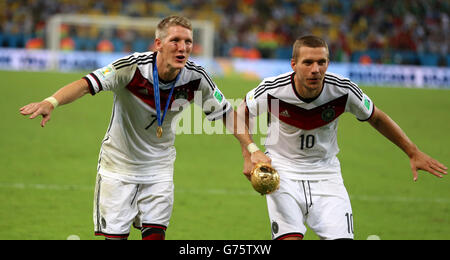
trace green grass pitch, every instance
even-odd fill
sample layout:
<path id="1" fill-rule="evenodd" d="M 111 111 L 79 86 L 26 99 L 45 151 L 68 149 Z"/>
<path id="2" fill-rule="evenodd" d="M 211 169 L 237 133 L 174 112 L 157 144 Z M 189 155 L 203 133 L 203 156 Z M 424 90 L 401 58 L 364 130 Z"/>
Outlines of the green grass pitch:
<path id="1" fill-rule="evenodd" d="M 2 71 L 0 75 L 2 121 L 0 125 L 0 239 L 65 239 L 70 235 L 76 235 L 83 239 L 103 239 L 94 236 L 92 215 L 94 187 L 99 148 L 109 122 L 112 106 L 112 94 L 104 92 L 93 97 L 89 95 L 69 105 L 59 107 L 53 114 L 52 119 L 44 129 L 39 126 L 40 119 L 31 120 L 19 114 L 19 108 L 27 103 L 41 100 L 55 92 L 60 87 L 79 78 L 84 74 L 70 74 L 31 72 L 10 72 Z M 367 123 L 360 123 L 349 113 L 340 118 L 339 131 L 340 157 L 345 184 L 352 200 L 354 220 L 355 239 L 365 239 L 370 235 L 377 235 L 382 239 L 450 239 L 450 201 L 449 176 L 440 179 L 422 172 L 417 183 L 413 183 L 408 158 L 399 149 L 379 134 Z M 175 202 L 173 214 L 167 234 L 169 240 L 185 239 L 190 240 L 216 239 L 223 240 L 270 240 L 270 225 L 264 198 L 253 191 L 249 183 L 242 175 L 242 161 L 239 144 L 231 135 L 204 135 L 179 135 L 176 140 L 177 156 L 175 167 Z M 422 150 L 449 166 L 450 162 L 450 90 L 383 88 L 363 87 L 364 91 L 371 97 L 376 105 L 390 115 Z M 246 92 L 257 85 L 258 81 L 236 77 L 217 78 L 216 82 L 228 99 L 242 98 Z M 140 233 L 133 229 L 129 239 L 140 239 Z M 307 231 L 305 239 L 318 239 L 311 231 Z"/>

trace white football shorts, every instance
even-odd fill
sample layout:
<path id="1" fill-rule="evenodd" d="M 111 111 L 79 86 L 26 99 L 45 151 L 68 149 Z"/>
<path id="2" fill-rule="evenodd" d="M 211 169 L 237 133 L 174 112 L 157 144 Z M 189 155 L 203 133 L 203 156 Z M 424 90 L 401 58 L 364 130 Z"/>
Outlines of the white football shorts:
<path id="1" fill-rule="evenodd" d="M 275 192 L 266 196 L 272 232 L 272 239 L 283 239 L 291 236 L 295 236 L 303 238 L 307 230 L 306 225 L 318 235 L 322 239 L 328 240 L 339 239 L 353 239 L 353 218 L 350 200 L 341 176 L 337 176 L 324 180 L 294 180 L 286 178 L 281 178 L 280 184 L 280 188 Z"/>
<path id="2" fill-rule="evenodd" d="M 128 183 L 98 174 L 95 191 L 94 202 L 93 220 L 94 220 L 95 235 L 101 235 L 110 238 L 127 238 L 132 224 L 137 228 L 146 227 L 156 227 L 166 230 L 172 213 L 174 197 L 174 186 L 172 181 L 161 182 L 149 184 L 144 184 Z"/>

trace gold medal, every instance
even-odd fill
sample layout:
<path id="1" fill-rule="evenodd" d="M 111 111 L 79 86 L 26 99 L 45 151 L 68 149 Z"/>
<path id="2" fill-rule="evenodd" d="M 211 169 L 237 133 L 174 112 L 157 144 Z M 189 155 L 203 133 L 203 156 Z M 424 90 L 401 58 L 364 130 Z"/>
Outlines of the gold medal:
<path id="1" fill-rule="evenodd" d="M 156 115 L 158 126 L 156 130 L 156 134 L 157 138 L 161 138 L 163 134 L 163 131 L 162 126 L 166 113 L 171 102 L 171 99 L 176 83 L 180 77 L 181 71 L 177 74 L 175 81 L 171 84 L 170 92 L 167 98 L 166 104 L 161 118 L 161 114 L 160 94 L 159 85 L 159 79 L 157 65 L 157 52 L 154 53 L 153 72 L 153 82 L 154 96 Z"/>
<path id="2" fill-rule="evenodd" d="M 161 126 L 158 126 L 156 130 L 156 136 L 159 138 L 161 138 L 163 133 L 163 130 Z"/>

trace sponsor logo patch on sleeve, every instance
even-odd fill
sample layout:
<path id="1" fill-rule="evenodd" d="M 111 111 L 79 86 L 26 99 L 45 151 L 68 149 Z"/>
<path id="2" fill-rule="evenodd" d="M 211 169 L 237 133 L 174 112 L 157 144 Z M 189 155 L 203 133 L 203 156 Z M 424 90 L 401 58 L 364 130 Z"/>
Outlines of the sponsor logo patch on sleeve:
<path id="1" fill-rule="evenodd" d="M 222 103 L 224 99 L 223 94 L 216 88 L 213 95 L 214 95 L 214 97 L 217 101 L 219 104 L 223 104 Z"/>

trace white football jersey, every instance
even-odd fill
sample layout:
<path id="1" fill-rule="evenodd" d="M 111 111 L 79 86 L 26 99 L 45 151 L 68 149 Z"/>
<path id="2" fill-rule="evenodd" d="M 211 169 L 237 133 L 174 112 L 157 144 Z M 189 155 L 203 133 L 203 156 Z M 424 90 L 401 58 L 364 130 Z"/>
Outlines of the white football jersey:
<path id="1" fill-rule="evenodd" d="M 302 180 L 311 180 L 324 179 L 340 174 L 340 163 L 336 156 L 339 151 L 337 140 L 338 117 L 345 112 L 349 112 L 355 115 L 358 120 L 365 121 L 370 118 L 374 110 L 373 102 L 356 84 L 347 79 L 332 73 L 325 73 L 323 92 L 316 98 L 307 100 L 299 96 L 295 88 L 294 78 L 295 72 L 291 72 L 274 77 L 264 79 L 261 84 L 246 95 L 246 103 L 251 116 L 256 116 L 268 111 L 269 126 L 266 142 L 266 152 L 271 157 L 274 168 L 279 171 L 281 176 Z"/>
<path id="2" fill-rule="evenodd" d="M 114 99 L 111 121 L 101 146 L 98 169 L 100 174 L 132 183 L 151 183 L 172 180 L 173 169 L 176 153 L 174 146 L 175 133 L 171 126 L 173 120 L 183 109 L 187 104 L 201 98 L 193 98 L 197 95 L 201 95 L 202 107 L 204 112 L 209 120 L 221 119 L 232 107 L 203 68 L 189 61 L 181 71 L 173 92 L 167 112 L 162 125 L 163 133 L 161 138 L 156 137 L 156 129 L 158 125 L 156 115 L 153 82 L 153 64 L 156 59 L 156 52 L 147 52 L 145 53 L 136 53 L 116 61 L 105 67 L 88 74 L 83 78 L 88 82 L 92 96 L 101 91 L 113 91 Z M 159 82 L 160 94 L 161 117 L 162 117 L 173 82 Z M 203 107 L 206 101 L 208 105 Z"/>

